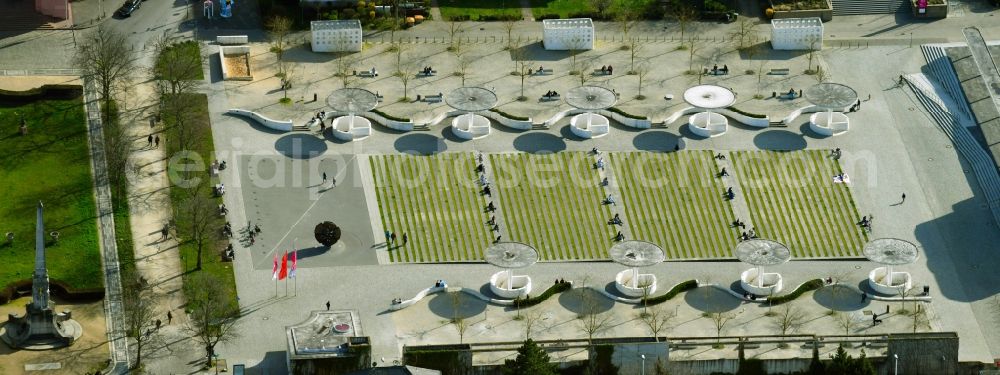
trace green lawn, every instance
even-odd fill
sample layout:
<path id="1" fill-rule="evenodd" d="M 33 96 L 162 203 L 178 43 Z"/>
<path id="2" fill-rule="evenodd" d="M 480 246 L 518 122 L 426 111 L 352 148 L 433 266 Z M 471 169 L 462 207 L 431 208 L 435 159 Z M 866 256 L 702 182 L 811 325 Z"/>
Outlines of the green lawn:
<path id="1" fill-rule="evenodd" d="M 791 152 L 749 151 L 731 153 L 736 175 L 740 182 L 750 208 L 752 221 L 761 237 L 779 241 L 789 246 L 795 258 L 826 257 L 857 257 L 868 236 L 855 223 L 861 220 L 847 184 L 833 184 L 832 177 L 842 172 L 838 162 L 828 157 L 830 151 L 820 150 Z"/>
<path id="2" fill-rule="evenodd" d="M 204 165 L 204 170 L 192 172 L 203 181 L 197 188 L 199 194 L 210 195 L 212 187 L 218 180 L 208 175 L 209 165 L 214 159 L 214 145 L 211 132 L 207 98 L 206 94 L 186 94 L 192 95 L 194 102 L 190 109 L 195 115 L 194 126 L 191 136 L 196 140 L 192 145 L 190 150 L 202 157 Z M 207 245 L 202 254 L 202 270 L 196 272 L 206 272 L 214 275 L 224 282 L 235 304 L 236 292 L 232 263 L 221 261 L 221 251 L 228 242 L 220 236 L 217 243 Z M 184 282 L 187 283 L 196 265 L 197 257 L 197 249 L 194 243 L 181 238 L 179 248 L 185 272 Z M 164 120 L 166 131 L 162 138 L 167 148 L 168 155 L 173 155 L 181 150 L 178 140 L 178 128 L 174 126 L 172 117 L 165 115 Z M 178 186 L 172 180 L 170 188 L 170 195 L 176 213 L 177 205 L 184 201 L 191 193 L 189 188 Z M 175 215 L 176 226 L 180 234 L 189 225 L 187 219 L 181 215 Z M 218 217 L 212 227 L 221 229 L 225 221 L 223 217 Z M 181 173 L 173 170 L 167 170 L 170 175 Z"/>
<path id="3" fill-rule="evenodd" d="M 163 54 L 159 55 L 157 64 L 159 69 L 172 76 L 177 76 L 187 80 L 204 80 L 203 70 L 200 63 L 201 59 L 199 42 L 192 40 L 187 41 L 175 43 L 166 48 Z M 178 63 L 169 69 L 163 65 L 163 59 L 166 58 L 176 59 L 184 63 Z M 172 71 L 180 67 L 186 68 L 181 71 Z M 185 69 L 190 66 L 192 69 Z"/>
<path id="4" fill-rule="evenodd" d="M 468 153 L 445 153 L 432 156 L 394 155 L 372 156 L 370 161 L 376 187 L 382 222 L 386 230 L 396 232 L 399 237 L 404 233 L 408 234 L 409 241 L 406 245 L 392 248 L 390 252 L 390 260 L 394 262 L 451 262 L 481 260 L 483 251 L 491 242 L 494 237 L 485 223 L 489 218 L 483 211 L 488 200 L 479 195 L 473 155 Z"/>
<path id="5" fill-rule="evenodd" d="M 546 15 L 558 14 L 560 18 L 568 18 L 571 14 L 584 13 L 589 13 L 595 11 L 588 1 L 584 0 L 530 0 L 533 15 L 537 18 Z"/>
<path id="6" fill-rule="evenodd" d="M 493 18 L 504 16 L 520 18 L 521 13 L 520 8 L 520 2 L 517 0 L 439 0 L 438 5 L 444 20 L 449 20 L 454 17 L 459 17 L 468 16 L 470 20 L 480 20 L 481 16 L 495 17 Z"/>
<path id="7" fill-rule="evenodd" d="M 536 248 L 540 254 L 540 259 L 549 261 L 572 260 L 607 259 L 607 254 L 617 230 L 606 223 L 612 216 L 610 209 L 601 203 L 605 196 L 598 173 L 592 168 L 593 158 L 583 152 L 565 152 L 545 155 L 523 154 L 498 154 L 490 156 L 495 178 L 495 187 L 500 193 L 500 204 L 505 216 L 509 240 L 523 242 Z"/>
<path id="8" fill-rule="evenodd" d="M 718 258 L 730 258 L 740 232 L 728 227 L 735 216 L 730 203 L 721 196 L 725 188 L 720 179 L 715 177 L 717 170 L 711 151 L 685 151 L 670 153 L 630 152 L 608 154 L 625 207 L 624 221 L 630 228 L 633 239 L 649 241 L 660 246 L 665 250 L 667 259 Z"/>
<path id="9" fill-rule="evenodd" d="M 90 160 L 84 111 L 81 98 L 62 100 L 39 100 L 26 103 L 0 100 L 0 191 L 4 197 L 0 201 L 0 236 L 9 231 L 15 234 L 13 245 L 8 247 L 5 238 L 0 240 L 0 287 L 16 280 L 31 278 L 34 260 L 35 208 L 39 200 L 45 204 L 46 241 L 51 241 L 48 232 L 57 231 L 61 234 L 58 242 L 47 247 L 47 262 L 50 278 L 65 282 L 77 289 L 103 287 Z M 28 136 L 18 136 L 19 117 L 15 113 L 24 114 L 29 128 Z"/>

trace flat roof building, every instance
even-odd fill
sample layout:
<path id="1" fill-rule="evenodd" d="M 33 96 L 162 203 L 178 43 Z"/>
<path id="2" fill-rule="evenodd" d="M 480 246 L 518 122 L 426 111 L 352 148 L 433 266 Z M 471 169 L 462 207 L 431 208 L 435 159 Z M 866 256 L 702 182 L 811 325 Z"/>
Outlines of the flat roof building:
<path id="1" fill-rule="evenodd" d="M 362 49 L 362 30 L 360 20 L 331 20 L 327 21 L 311 21 L 311 47 L 314 52 L 360 52 Z"/>
<path id="2" fill-rule="evenodd" d="M 578 18 L 574 19 L 549 19 L 543 20 L 543 45 L 546 50 L 590 50 L 594 48 L 595 31 L 593 21 L 589 18 Z"/>

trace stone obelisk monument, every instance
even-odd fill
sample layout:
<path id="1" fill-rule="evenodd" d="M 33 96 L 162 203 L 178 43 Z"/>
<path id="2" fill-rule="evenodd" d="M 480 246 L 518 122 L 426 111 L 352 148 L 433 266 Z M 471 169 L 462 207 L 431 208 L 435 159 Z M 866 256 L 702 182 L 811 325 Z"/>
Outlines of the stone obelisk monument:
<path id="1" fill-rule="evenodd" d="M 0 331 L 0 337 L 9 345 L 16 348 L 35 350 L 53 349 L 70 345 L 82 335 L 82 328 L 76 321 L 72 320 L 70 312 L 55 313 L 50 298 L 49 282 L 46 264 L 45 251 L 45 233 L 43 219 L 43 204 L 39 202 L 36 213 L 36 236 L 35 266 L 32 279 L 32 302 L 26 305 L 26 315 L 9 314 L 8 322 Z"/>

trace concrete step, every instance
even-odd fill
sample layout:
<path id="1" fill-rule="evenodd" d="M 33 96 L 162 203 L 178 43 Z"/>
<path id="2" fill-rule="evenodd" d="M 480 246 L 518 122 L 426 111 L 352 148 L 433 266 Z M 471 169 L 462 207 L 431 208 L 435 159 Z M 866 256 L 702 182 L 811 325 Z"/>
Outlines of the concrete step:
<path id="1" fill-rule="evenodd" d="M 429 131 L 431 130 L 429 126 L 425 125 L 414 125 L 413 130 L 414 131 Z"/>
<path id="2" fill-rule="evenodd" d="M 547 130 L 549 127 L 543 124 L 533 124 L 531 128 L 531 130 Z"/>

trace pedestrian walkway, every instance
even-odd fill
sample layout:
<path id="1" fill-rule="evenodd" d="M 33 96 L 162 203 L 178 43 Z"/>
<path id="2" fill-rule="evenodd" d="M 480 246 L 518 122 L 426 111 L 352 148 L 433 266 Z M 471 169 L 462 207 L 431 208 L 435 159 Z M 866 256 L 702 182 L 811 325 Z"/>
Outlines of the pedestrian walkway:
<path id="1" fill-rule="evenodd" d="M 530 0 L 520 0 L 522 19 L 525 21 L 534 21 Z"/>
<path id="2" fill-rule="evenodd" d="M 749 207 L 746 200 L 746 196 L 739 182 L 733 174 L 735 170 L 728 152 L 720 152 L 719 154 L 724 156 L 724 159 L 715 158 L 716 164 L 720 173 L 724 169 L 728 172 L 726 176 L 719 176 L 722 180 L 725 186 L 733 188 L 734 198 L 730 201 L 733 211 L 737 215 L 733 220 L 738 220 L 745 224 L 747 229 L 738 229 L 739 233 L 750 229 L 755 228 L 751 216 Z"/>
<path id="3" fill-rule="evenodd" d="M 441 14 L 437 0 L 431 0 L 431 6 L 429 11 L 431 18 L 431 20 L 441 21 L 445 21 Z"/>

